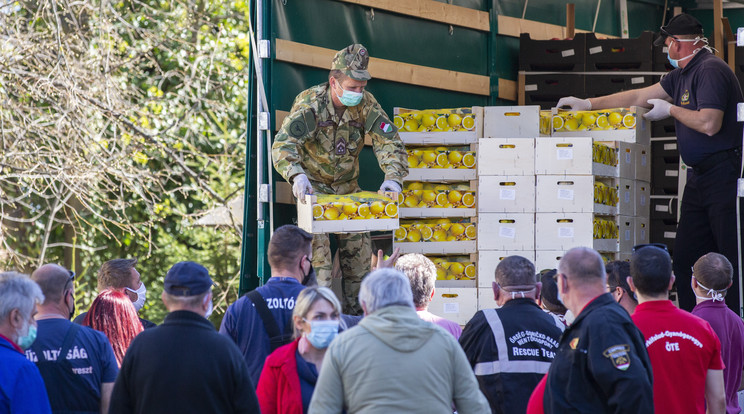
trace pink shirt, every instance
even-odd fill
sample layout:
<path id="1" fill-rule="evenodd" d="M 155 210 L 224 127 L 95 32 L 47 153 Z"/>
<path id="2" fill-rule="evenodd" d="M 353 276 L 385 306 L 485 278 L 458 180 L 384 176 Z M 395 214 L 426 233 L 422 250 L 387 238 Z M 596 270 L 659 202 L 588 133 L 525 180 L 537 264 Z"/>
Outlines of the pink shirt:
<path id="1" fill-rule="evenodd" d="M 458 340 L 462 333 L 462 329 L 458 323 L 445 319 L 431 313 L 426 310 L 418 310 L 417 313 L 419 317 L 423 320 L 433 323 L 443 328 L 454 336 Z"/>

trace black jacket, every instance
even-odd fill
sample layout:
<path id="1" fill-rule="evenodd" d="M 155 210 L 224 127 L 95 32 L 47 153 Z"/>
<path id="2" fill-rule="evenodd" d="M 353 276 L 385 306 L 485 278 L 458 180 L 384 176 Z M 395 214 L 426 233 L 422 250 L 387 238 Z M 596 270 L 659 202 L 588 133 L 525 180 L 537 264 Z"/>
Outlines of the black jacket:
<path id="1" fill-rule="evenodd" d="M 568 327 L 561 338 L 558 352 L 549 370 L 544 399 L 544 410 L 546 414 L 557 413 L 653 413 L 652 369 L 642 334 L 633 323 L 627 312 L 607 293 L 597 297 L 584 308 L 573 323 Z"/>
<path id="2" fill-rule="evenodd" d="M 135 338 L 127 352 L 115 384 L 109 413 L 256 413 L 260 411 L 254 387 L 250 380 L 245 361 L 239 349 L 228 337 L 219 334 L 208 320 L 191 311 L 176 311 L 168 314 L 160 326 L 144 331 Z"/>
<path id="3" fill-rule="evenodd" d="M 486 397 L 493 413 L 524 413 L 532 391 L 547 371 L 558 347 L 558 342 L 564 327 L 562 323 L 539 308 L 534 300 L 518 298 L 508 301 L 499 309 L 488 309 L 477 312 L 466 326 L 459 340 L 470 364 L 473 368 L 481 390 Z"/>

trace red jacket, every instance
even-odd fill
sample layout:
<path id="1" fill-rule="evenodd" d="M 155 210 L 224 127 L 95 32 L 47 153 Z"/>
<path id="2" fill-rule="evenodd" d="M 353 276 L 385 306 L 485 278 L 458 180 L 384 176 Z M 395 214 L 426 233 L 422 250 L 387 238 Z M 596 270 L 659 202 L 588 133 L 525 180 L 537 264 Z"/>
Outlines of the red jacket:
<path id="1" fill-rule="evenodd" d="M 257 394 L 262 414 L 295 414 L 303 412 L 301 387 L 297 369 L 296 356 L 299 339 L 277 349 L 267 357 L 258 383 Z"/>

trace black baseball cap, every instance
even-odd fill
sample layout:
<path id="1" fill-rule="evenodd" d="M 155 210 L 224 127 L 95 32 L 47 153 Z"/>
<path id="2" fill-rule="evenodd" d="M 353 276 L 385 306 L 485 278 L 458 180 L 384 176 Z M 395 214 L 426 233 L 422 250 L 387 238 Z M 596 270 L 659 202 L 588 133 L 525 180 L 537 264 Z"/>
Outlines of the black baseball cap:
<path id="1" fill-rule="evenodd" d="M 703 27 L 699 20 L 689 14 L 681 13 L 671 18 L 666 26 L 662 26 L 660 29 L 660 36 L 654 41 L 654 45 L 659 46 L 664 45 L 666 37 L 674 37 L 677 35 L 703 35 Z"/>
<path id="2" fill-rule="evenodd" d="M 213 283 L 206 268 L 198 263 L 188 261 L 184 261 L 174 264 L 166 275 L 164 282 L 164 288 L 167 293 L 176 296 L 193 296 L 205 293 L 211 287 Z"/>

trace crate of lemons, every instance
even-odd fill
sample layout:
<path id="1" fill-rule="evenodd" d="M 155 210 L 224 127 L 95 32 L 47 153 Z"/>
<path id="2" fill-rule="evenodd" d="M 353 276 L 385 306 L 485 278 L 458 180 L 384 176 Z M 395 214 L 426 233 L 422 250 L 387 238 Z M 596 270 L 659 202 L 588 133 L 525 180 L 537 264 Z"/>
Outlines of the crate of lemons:
<path id="1" fill-rule="evenodd" d="M 426 256 L 436 265 L 437 280 L 474 280 L 476 277 L 476 267 L 475 262 L 471 261 L 470 256 L 466 255 L 456 256 L 430 256 Z"/>
<path id="2" fill-rule="evenodd" d="M 437 147 L 412 147 L 406 149 L 408 157 L 408 164 L 409 168 L 413 168 L 426 169 L 430 168 L 435 169 L 474 169 L 476 165 L 476 159 L 475 152 L 470 150 L 470 146 L 462 146 L 448 147 L 441 146 Z"/>
<path id="3" fill-rule="evenodd" d="M 372 192 L 359 192 L 346 195 L 317 195 L 315 201 L 312 205 L 312 216 L 314 220 L 319 221 L 333 220 L 331 221 L 344 220 L 375 219 L 394 219 L 398 218 L 398 206 L 397 201 L 387 196 Z"/>
<path id="4" fill-rule="evenodd" d="M 476 125 L 475 115 L 470 108 L 457 108 L 453 109 L 401 110 L 394 117 L 394 123 L 400 132 L 452 132 L 473 131 Z"/>
<path id="5" fill-rule="evenodd" d="M 598 240 L 607 239 L 618 239 L 619 233 L 618 226 L 614 219 L 599 217 L 595 216 L 593 220 L 593 238 Z"/>
<path id="6" fill-rule="evenodd" d="M 593 162 L 607 165 L 612 166 L 618 166 L 618 152 L 617 148 L 613 148 L 606 145 L 600 143 L 594 142 L 592 145 L 592 152 Z"/>
<path id="7" fill-rule="evenodd" d="M 617 206 L 619 201 L 619 193 L 617 187 L 613 185 L 609 185 L 601 181 L 594 181 L 594 203 L 611 206 Z"/>
<path id="8" fill-rule="evenodd" d="M 543 110 L 540 114 L 540 133 L 544 135 L 551 135 L 555 133 L 579 131 L 601 131 L 624 130 L 634 129 L 636 125 L 636 112 L 628 108 L 615 108 L 611 109 L 590 111 L 560 111 L 554 114 L 549 110 Z"/>
<path id="9" fill-rule="evenodd" d="M 418 182 L 405 182 L 403 186 L 403 190 L 399 197 L 399 203 L 401 208 L 474 208 L 475 204 L 475 192 L 471 190 L 470 184 L 466 182 L 450 183 L 446 184 L 442 183 Z"/>
<path id="10" fill-rule="evenodd" d="M 424 242 L 442 242 L 471 241 L 476 239 L 477 233 L 475 223 L 471 223 L 469 219 L 445 218 L 439 219 L 409 220 L 401 220 L 399 228 L 394 231 L 394 240 L 397 242 L 409 242 L 413 243 Z"/>

